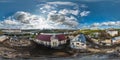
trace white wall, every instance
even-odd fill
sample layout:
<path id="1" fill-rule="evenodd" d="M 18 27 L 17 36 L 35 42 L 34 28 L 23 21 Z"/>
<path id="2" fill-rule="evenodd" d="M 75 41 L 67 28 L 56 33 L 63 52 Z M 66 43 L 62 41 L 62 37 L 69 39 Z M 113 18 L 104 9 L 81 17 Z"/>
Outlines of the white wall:
<path id="1" fill-rule="evenodd" d="M 71 42 L 71 45 L 70 43 L 71 48 L 78 49 L 86 49 L 86 44 L 80 42 L 74 41 L 76 42 Z"/>
<path id="2" fill-rule="evenodd" d="M 108 33 L 112 36 L 118 35 L 118 31 L 107 31 L 107 33 Z"/>

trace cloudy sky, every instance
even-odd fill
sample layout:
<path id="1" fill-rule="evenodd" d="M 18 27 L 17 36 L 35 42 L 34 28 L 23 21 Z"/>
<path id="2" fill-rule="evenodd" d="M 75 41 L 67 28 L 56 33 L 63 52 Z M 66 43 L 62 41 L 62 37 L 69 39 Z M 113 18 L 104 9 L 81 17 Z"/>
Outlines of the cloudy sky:
<path id="1" fill-rule="evenodd" d="M 120 0 L 0 0 L 0 28 L 3 29 L 75 29 L 94 28 L 106 29 L 107 28 L 120 28 Z"/>

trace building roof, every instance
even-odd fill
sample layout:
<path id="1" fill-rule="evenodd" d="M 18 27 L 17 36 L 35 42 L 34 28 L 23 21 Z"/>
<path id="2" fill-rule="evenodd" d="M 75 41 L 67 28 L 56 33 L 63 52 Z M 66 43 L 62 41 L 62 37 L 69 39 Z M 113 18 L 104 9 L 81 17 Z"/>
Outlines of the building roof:
<path id="1" fill-rule="evenodd" d="M 86 43 L 86 39 L 84 35 L 85 34 L 80 34 L 76 36 L 72 41 L 78 41 L 84 43 Z"/>
<path id="2" fill-rule="evenodd" d="M 50 42 L 51 40 L 52 35 L 53 36 L 60 41 L 65 40 L 66 40 L 65 35 L 63 34 L 41 34 L 37 35 L 36 39 L 44 41 L 46 41 Z"/>

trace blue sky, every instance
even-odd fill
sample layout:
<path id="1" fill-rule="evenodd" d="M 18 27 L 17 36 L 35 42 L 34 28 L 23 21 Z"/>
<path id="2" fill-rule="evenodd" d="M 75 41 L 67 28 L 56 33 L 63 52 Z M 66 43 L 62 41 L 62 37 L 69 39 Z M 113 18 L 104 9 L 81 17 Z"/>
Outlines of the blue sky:
<path id="1" fill-rule="evenodd" d="M 0 0 L 0 28 L 21 28 L 25 29 L 26 28 L 30 29 L 33 28 L 37 29 L 46 28 L 62 28 L 60 29 L 69 28 L 120 28 L 120 7 L 119 9 L 120 4 L 120 0 Z M 20 17 L 21 15 L 22 17 L 22 18 Z M 42 27 L 39 27 L 40 26 Z"/>

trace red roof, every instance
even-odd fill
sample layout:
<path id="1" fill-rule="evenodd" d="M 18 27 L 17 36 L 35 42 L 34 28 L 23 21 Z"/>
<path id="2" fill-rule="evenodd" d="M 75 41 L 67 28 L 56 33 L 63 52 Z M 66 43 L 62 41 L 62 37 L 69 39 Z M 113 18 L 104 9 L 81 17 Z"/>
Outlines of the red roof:
<path id="1" fill-rule="evenodd" d="M 52 40 L 50 40 L 53 35 L 54 37 L 54 34 L 40 34 L 36 37 L 38 40 L 49 41 L 50 42 Z M 60 41 L 65 40 L 66 40 L 65 35 L 63 34 L 56 34 L 55 37 L 56 38 Z"/>

